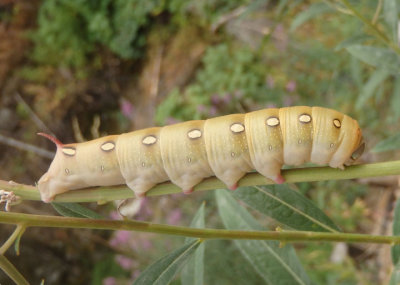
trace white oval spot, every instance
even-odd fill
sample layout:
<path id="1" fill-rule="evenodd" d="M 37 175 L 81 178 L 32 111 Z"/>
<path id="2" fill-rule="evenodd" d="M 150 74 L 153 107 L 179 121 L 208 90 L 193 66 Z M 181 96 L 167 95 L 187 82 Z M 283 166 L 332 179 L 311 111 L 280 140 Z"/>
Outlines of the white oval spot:
<path id="1" fill-rule="evenodd" d="M 188 163 L 191 163 L 192 161 L 192 159 L 190 157 L 187 159 Z"/>
<path id="2" fill-rule="evenodd" d="M 142 162 L 141 166 L 142 164 L 142 167 L 145 167 L 145 162 Z"/>
<path id="3" fill-rule="evenodd" d="M 271 127 L 274 127 L 279 125 L 279 119 L 276 117 L 270 117 L 266 120 L 266 124 Z"/>
<path id="4" fill-rule="evenodd" d="M 231 156 L 234 157 L 235 157 L 235 152 L 231 152 Z"/>
<path id="5" fill-rule="evenodd" d="M 334 118 L 333 123 L 336 128 L 340 128 L 341 127 L 341 123 L 339 119 L 335 119 Z"/>
<path id="6" fill-rule="evenodd" d="M 105 168 L 102 164 L 101 167 L 101 171 L 104 172 Z"/>
<path id="7" fill-rule="evenodd" d="M 268 145 L 270 146 L 268 147 L 271 152 L 272 149 L 272 145 Z"/>
<path id="8" fill-rule="evenodd" d="M 76 149 L 71 147 L 64 147 L 66 148 L 62 148 L 62 152 L 67 155 L 70 156 L 74 156 L 76 153 Z"/>
<path id="9" fill-rule="evenodd" d="M 240 123 L 234 123 L 230 126 L 230 130 L 235 133 L 239 133 L 244 131 L 245 129 L 244 125 Z"/>
<path id="10" fill-rule="evenodd" d="M 298 144 L 302 144 L 302 140 L 300 138 L 298 141 Z"/>
<path id="11" fill-rule="evenodd" d="M 194 130 L 190 130 L 187 134 L 190 139 L 196 139 L 201 137 L 202 136 L 202 132 L 198 129 L 192 129 Z"/>
<path id="12" fill-rule="evenodd" d="M 299 116 L 299 121 L 302 123 L 310 123 L 311 121 L 311 116 L 307 114 L 303 114 Z"/>
<path id="13" fill-rule="evenodd" d="M 146 145 L 150 145 L 154 144 L 157 140 L 157 138 L 155 136 L 151 135 L 147 136 L 142 140 L 142 143 Z"/>
<path id="14" fill-rule="evenodd" d="M 102 150 L 108 152 L 106 151 L 110 151 L 114 149 L 115 147 L 115 143 L 113 142 L 106 142 L 102 144 L 101 147 Z"/>
<path id="15" fill-rule="evenodd" d="M 65 173 L 68 175 L 70 172 L 68 168 L 65 168 Z"/>
<path id="16" fill-rule="evenodd" d="M 330 148 L 333 148 L 335 144 L 333 143 L 331 143 L 330 146 Z"/>

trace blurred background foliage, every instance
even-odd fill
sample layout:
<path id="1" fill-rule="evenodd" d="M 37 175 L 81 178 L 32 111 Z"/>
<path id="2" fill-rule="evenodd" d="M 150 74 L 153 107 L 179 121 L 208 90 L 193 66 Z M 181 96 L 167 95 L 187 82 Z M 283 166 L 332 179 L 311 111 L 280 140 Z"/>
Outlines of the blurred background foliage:
<path id="1" fill-rule="evenodd" d="M 64 142 L 80 141 L 141 128 L 264 108 L 297 105 L 318 105 L 336 109 L 357 118 L 362 126 L 368 149 L 362 160 L 369 162 L 398 158 L 400 103 L 399 52 L 397 24 L 400 5 L 397 1 L 365 0 L 358 1 L 216 0 L 189 1 L 181 0 L 70 0 L 19 1 L 3 0 L 0 5 L 0 132 L 2 145 L 0 149 L 1 179 L 33 184 L 48 167 L 49 159 L 27 149 L 28 144 L 53 151 L 55 147 L 35 135 L 40 131 L 53 133 Z M 44 275 L 49 284 L 93 284 L 127 284 L 149 264 L 179 244 L 181 240 L 139 233 L 36 229 L 25 233 L 22 243 L 23 260 L 15 256 L 9 257 L 28 279 L 37 284 Z M 345 231 L 381 234 L 390 234 L 390 222 L 394 199 L 398 194 L 395 178 L 356 181 L 298 184 L 299 191 L 311 199 Z M 299 256 L 311 279 L 318 284 L 385 284 L 388 280 L 391 266 L 389 249 L 384 246 L 373 246 L 334 244 L 309 244 L 297 246 Z M 158 222 L 187 225 L 201 201 L 207 201 L 206 226 L 221 226 L 211 191 L 187 196 L 178 195 L 147 199 L 140 203 L 135 218 Z M 219 240 L 206 249 L 206 283 L 231 284 L 236 281 L 259 281 L 244 265 L 236 253 L 232 243 Z M 48 213 L 52 211 L 48 206 L 33 202 L 22 204 L 20 211 L 32 213 Z M 97 210 L 115 217 L 114 207 L 90 205 Z M 10 231 L 6 228 L 0 232 L 1 239 L 5 240 Z M 13 139 L 26 143 L 17 149 Z M 385 138 L 375 149 L 381 153 L 368 151 Z M 0 272 L 0 283 L 8 283 L 5 278 Z"/>

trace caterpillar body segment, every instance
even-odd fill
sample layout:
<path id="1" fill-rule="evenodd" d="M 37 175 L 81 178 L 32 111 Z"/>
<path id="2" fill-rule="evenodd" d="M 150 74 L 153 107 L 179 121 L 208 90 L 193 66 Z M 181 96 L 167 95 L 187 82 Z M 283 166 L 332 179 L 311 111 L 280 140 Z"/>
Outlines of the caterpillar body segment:
<path id="1" fill-rule="evenodd" d="M 361 154 L 363 147 L 361 132 L 357 122 L 344 114 L 327 108 L 298 106 L 294 107 L 265 109 L 244 114 L 236 114 L 218 117 L 205 120 L 190 121 L 163 127 L 149 128 L 119 135 L 109 136 L 82 143 L 64 145 L 52 138 L 57 145 L 57 153 L 49 169 L 37 183 L 43 201 L 48 202 L 52 201 L 55 195 L 71 190 L 92 186 L 106 186 L 125 183 L 139 196 L 144 196 L 147 191 L 157 184 L 169 180 L 180 187 L 186 193 L 190 193 L 195 185 L 207 177 L 214 175 L 226 184 L 228 188 L 235 189 L 240 178 L 250 171 L 255 170 L 279 184 L 284 181 L 280 173 L 283 164 L 296 166 L 308 162 L 319 164 L 327 164 L 332 167 L 343 169 L 345 164 L 350 163 Z"/>

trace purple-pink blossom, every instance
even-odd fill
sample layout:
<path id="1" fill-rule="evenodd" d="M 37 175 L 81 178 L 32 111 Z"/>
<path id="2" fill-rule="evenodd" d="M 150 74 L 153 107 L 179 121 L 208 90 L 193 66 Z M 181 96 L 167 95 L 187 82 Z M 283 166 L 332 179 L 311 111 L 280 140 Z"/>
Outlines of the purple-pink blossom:
<path id="1" fill-rule="evenodd" d="M 292 93 L 293 92 L 296 90 L 296 85 L 297 85 L 295 81 L 293 80 L 289 81 L 286 85 L 286 89 L 287 91 Z"/>
<path id="2" fill-rule="evenodd" d="M 116 279 L 115 277 L 108 277 L 104 279 L 103 280 L 102 284 L 105 285 L 115 285 L 117 284 Z"/>
<path id="3" fill-rule="evenodd" d="M 129 241 L 131 237 L 131 232 L 127 231 L 116 231 L 114 234 L 113 238 L 110 241 L 110 245 L 114 247 L 116 247 L 127 244 Z"/>
<path id="4" fill-rule="evenodd" d="M 117 255 L 116 257 L 116 261 L 123 269 L 127 270 L 131 269 L 133 265 L 133 261 L 132 259 L 122 255 Z"/>
<path id="5" fill-rule="evenodd" d="M 130 119 L 133 117 L 134 107 L 128 100 L 124 99 L 123 98 L 120 102 L 120 109 L 122 114 L 126 117 Z"/>
<path id="6" fill-rule="evenodd" d="M 167 223 L 170 224 L 178 224 L 180 221 L 182 217 L 182 213 L 180 209 L 179 210 L 178 208 L 171 211 L 167 218 Z"/>

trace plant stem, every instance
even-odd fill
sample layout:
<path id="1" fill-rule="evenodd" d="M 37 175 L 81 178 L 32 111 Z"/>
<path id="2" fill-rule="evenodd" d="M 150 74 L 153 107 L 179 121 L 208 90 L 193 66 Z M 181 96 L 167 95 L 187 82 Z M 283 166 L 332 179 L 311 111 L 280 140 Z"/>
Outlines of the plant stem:
<path id="1" fill-rule="evenodd" d="M 11 246 L 18 237 L 22 235 L 26 228 L 23 223 L 19 223 L 13 233 L 8 239 L 0 248 L 0 255 L 4 255 L 5 253 Z"/>
<path id="2" fill-rule="evenodd" d="M 213 229 L 201 229 L 150 223 L 131 220 L 123 220 L 121 221 L 63 217 L 2 212 L 0 215 L 0 223 L 11 224 L 18 224 L 22 223 L 29 227 L 55 227 L 78 228 L 113 230 L 122 230 L 146 232 L 207 239 L 234 239 L 265 240 L 277 240 L 283 242 L 300 242 L 304 241 L 311 242 L 311 241 L 318 242 L 324 241 L 339 242 L 379 243 L 386 244 L 400 244 L 400 236 L 380 236 L 361 234 L 339 233 L 312 232 L 304 231 L 249 231 L 235 230 Z"/>
<path id="3" fill-rule="evenodd" d="M 358 18 L 376 35 L 378 39 L 395 51 L 396 53 L 400 55 L 400 49 L 397 45 L 390 41 L 390 40 L 385 34 L 380 31 L 374 23 L 372 23 L 358 12 L 349 2 L 348 0 L 342 0 L 343 4 Z"/>
<path id="4" fill-rule="evenodd" d="M 315 167 L 292 169 L 282 170 L 282 174 L 287 183 L 308 182 L 315 181 L 334 180 L 355 179 L 359 178 L 383 176 L 394 175 L 400 174 L 400 161 L 385 162 L 359 165 L 346 167 L 346 170 L 335 169 L 328 167 Z M 54 202 L 106 202 L 114 200 L 131 198 L 134 197 L 133 191 L 125 185 L 108 187 L 95 187 L 71 191 L 56 196 Z M 0 180 L 0 189 L 8 191 L 12 191 L 23 200 L 40 200 L 40 196 L 36 187 L 32 186 L 14 183 L 10 183 L 6 181 Z M 238 183 L 239 186 L 249 186 L 275 184 L 274 182 L 266 178 L 260 174 L 255 172 L 246 174 Z M 157 185 L 147 192 L 147 196 L 156 196 L 177 193 L 181 193 L 181 189 L 177 186 L 169 182 L 165 182 Z M 214 177 L 209 177 L 194 187 L 194 191 L 203 191 L 217 189 L 225 189 L 226 187 L 221 181 Z"/>
<path id="5" fill-rule="evenodd" d="M 16 284 L 23 285 L 29 285 L 29 283 L 14 266 L 5 256 L 1 255 L 0 256 L 0 269 L 2 269 Z"/>

